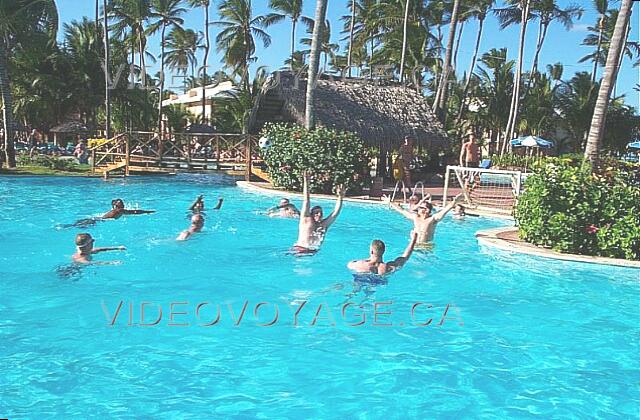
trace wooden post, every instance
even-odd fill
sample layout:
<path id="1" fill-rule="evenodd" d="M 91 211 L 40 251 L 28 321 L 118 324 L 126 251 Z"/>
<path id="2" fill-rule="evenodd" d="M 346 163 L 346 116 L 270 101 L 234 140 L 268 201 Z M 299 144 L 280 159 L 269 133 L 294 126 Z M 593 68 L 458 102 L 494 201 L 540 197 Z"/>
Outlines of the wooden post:
<path id="1" fill-rule="evenodd" d="M 125 160 L 125 176 L 129 176 L 130 156 L 131 156 L 130 149 L 130 137 L 127 133 L 125 136 L 126 140 L 125 145 L 125 151 L 126 155 Z"/>
<path id="2" fill-rule="evenodd" d="M 96 153 L 95 149 L 92 149 L 91 154 L 92 152 L 92 156 L 91 171 L 92 175 L 95 174 L 95 169 L 96 157 Z"/>
<path id="3" fill-rule="evenodd" d="M 220 170 L 220 138 L 217 134 L 215 137 L 216 141 L 216 170 Z"/>
<path id="4" fill-rule="evenodd" d="M 251 167 L 252 161 L 251 152 L 252 154 L 251 147 L 251 135 L 246 135 L 246 164 L 245 181 L 250 182 L 251 178 L 252 169 Z"/>

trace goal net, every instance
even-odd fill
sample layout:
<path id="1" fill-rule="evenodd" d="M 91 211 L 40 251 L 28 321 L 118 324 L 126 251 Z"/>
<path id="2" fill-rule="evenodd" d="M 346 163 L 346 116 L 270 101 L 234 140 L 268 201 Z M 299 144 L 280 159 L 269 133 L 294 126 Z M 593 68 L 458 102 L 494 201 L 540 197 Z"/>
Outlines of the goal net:
<path id="1" fill-rule="evenodd" d="M 443 205 L 460 193 L 464 195 L 463 205 L 469 208 L 494 213 L 506 215 L 512 215 L 518 198 L 522 190 L 524 180 L 527 174 L 517 171 L 461 167 L 457 166 L 447 166 L 443 196 Z"/>

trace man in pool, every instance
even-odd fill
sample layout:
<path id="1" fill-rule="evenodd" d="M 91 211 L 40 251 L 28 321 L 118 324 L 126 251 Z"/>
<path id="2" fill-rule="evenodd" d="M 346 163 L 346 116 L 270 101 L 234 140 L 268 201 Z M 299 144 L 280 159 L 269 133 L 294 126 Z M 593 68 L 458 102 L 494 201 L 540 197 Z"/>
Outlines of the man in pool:
<path id="1" fill-rule="evenodd" d="M 373 240 L 370 246 L 370 257 L 367 259 L 350 261 L 347 266 L 351 270 L 360 273 L 383 275 L 394 272 L 401 268 L 409 259 L 414 249 L 418 236 L 416 232 L 412 230 L 409 243 L 403 254 L 392 261 L 386 263 L 382 260 L 386 248 L 384 242 L 380 240 Z"/>
<path id="2" fill-rule="evenodd" d="M 123 246 L 94 248 L 93 245 L 95 241 L 89 233 L 81 233 L 76 236 L 75 240 L 76 248 L 76 253 L 72 257 L 73 262 L 81 264 L 87 264 L 91 263 L 92 255 L 98 253 L 108 251 L 116 251 L 114 250 L 122 251 L 127 249 Z"/>
<path id="3" fill-rule="evenodd" d="M 430 245 L 433 240 L 437 224 L 444 219 L 447 213 L 463 199 L 463 195 L 459 194 L 445 207 L 440 211 L 434 215 L 431 214 L 433 207 L 431 203 L 426 201 L 421 203 L 416 214 L 404 209 L 397 204 L 394 204 L 394 208 L 403 215 L 414 222 L 414 231 L 418 234 L 417 243 L 420 245 Z"/>
<path id="4" fill-rule="evenodd" d="M 155 212 L 155 210 L 141 210 L 125 209 L 124 201 L 120 198 L 112 200 L 112 209 L 100 218 L 104 220 L 109 219 L 117 219 L 124 215 L 131 215 L 150 214 Z"/>
<path id="5" fill-rule="evenodd" d="M 296 207 L 296 206 L 290 203 L 289 199 L 283 197 L 280 201 L 278 206 L 275 206 L 267 210 L 267 215 L 271 217 L 294 218 L 298 218 L 300 215 L 300 211 Z"/>
<path id="6" fill-rule="evenodd" d="M 336 220 L 341 210 L 345 191 L 342 186 L 338 186 L 336 190 L 338 198 L 333 212 L 327 218 L 323 219 L 323 212 L 321 206 L 315 206 L 310 209 L 309 180 L 309 173 L 303 172 L 303 201 L 299 225 L 299 234 L 298 239 L 292 249 L 295 254 L 315 254 L 319 249 L 329 228 Z"/>
<path id="7" fill-rule="evenodd" d="M 191 226 L 186 230 L 180 233 L 176 239 L 179 241 L 183 241 L 189 239 L 193 234 L 201 231 L 204 225 L 204 217 L 199 213 L 192 215 L 191 222 Z"/>
<path id="8" fill-rule="evenodd" d="M 203 195 L 199 195 L 189 209 L 191 211 L 194 213 L 199 213 L 204 211 L 205 209 L 205 205 L 203 197 Z M 219 198 L 218 201 L 217 205 L 212 209 L 214 210 L 219 210 L 221 207 L 223 203 L 223 198 Z"/>

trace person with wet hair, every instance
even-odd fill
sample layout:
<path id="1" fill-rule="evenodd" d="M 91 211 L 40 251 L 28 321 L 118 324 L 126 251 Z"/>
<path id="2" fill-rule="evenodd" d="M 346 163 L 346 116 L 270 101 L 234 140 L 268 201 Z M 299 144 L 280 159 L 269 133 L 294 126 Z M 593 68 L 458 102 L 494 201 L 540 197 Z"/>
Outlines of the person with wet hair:
<path id="1" fill-rule="evenodd" d="M 416 213 L 405 210 L 397 203 L 393 205 L 393 208 L 409 219 L 414 222 L 414 230 L 417 234 L 417 244 L 429 247 L 431 245 L 434 237 L 436 228 L 438 223 L 443 220 L 447 213 L 452 210 L 454 206 L 460 203 L 464 199 L 461 193 L 453 199 L 448 205 L 434 215 L 432 215 L 433 205 L 428 201 L 421 201 L 417 209 Z"/>
<path id="2" fill-rule="evenodd" d="M 93 245 L 95 241 L 89 233 L 81 233 L 76 235 L 75 241 L 76 249 L 76 253 L 72 257 L 73 262 L 81 264 L 87 264 L 91 263 L 92 255 L 102 252 L 111 251 L 123 251 L 127 249 L 123 246 L 94 248 Z"/>
<path id="3" fill-rule="evenodd" d="M 414 230 L 410 235 L 410 240 L 408 245 L 402 255 L 389 262 L 384 263 L 383 258 L 386 249 L 384 241 L 378 240 L 373 240 L 370 246 L 370 255 L 368 259 L 350 261 L 347 266 L 351 270 L 360 273 L 382 275 L 389 274 L 401 268 L 409 259 L 414 249 L 418 235 Z"/>
<path id="4" fill-rule="evenodd" d="M 100 218 L 104 220 L 109 219 L 117 219 L 124 215 L 135 215 L 148 214 L 155 213 L 155 210 L 146 210 L 130 209 L 126 209 L 123 200 L 118 198 L 111 201 L 112 209 Z"/>
<path id="5" fill-rule="evenodd" d="M 303 202 L 299 224 L 299 235 L 297 241 L 292 248 L 292 252 L 299 255 L 314 254 L 318 251 L 330 226 L 334 223 L 340 213 L 342 207 L 345 190 L 343 186 L 338 186 L 336 190 L 338 198 L 334 210 L 328 217 L 323 219 L 323 209 L 319 206 L 310 207 L 309 176 L 308 172 L 303 172 Z"/>
<path id="6" fill-rule="evenodd" d="M 297 218 L 300 216 L 300 212 L 294 204 L 290 203 L 289 199 L 285 198 L 282 198 L 277 206 L 272 207 L 267 210 L 267 215 L 271 217 L 293 218 Z"/>

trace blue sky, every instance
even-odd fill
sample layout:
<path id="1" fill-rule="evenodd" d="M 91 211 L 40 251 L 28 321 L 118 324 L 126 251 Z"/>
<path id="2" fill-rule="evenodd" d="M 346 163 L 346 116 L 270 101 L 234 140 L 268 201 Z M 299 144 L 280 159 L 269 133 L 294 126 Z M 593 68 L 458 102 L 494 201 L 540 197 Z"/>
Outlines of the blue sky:
<path id="1" fill-rule="evenodd" d="M 592 64 L 578 62 L 581 57 L 593 50 L 581 44 L 589 26 L 593 26 L 597 19 L 592 0 L 558 0 L 559 4 L 564 7 L 571 3 L 582 5 L 586 12 L 569 32 L 563 26 L 556 24 L 551 26 L 541 53 L 540 67 L 557 62 L 563 63 L 565 80 L 578 71 L 591 71 Z M 269 27 L 268 31 L 272 38 L 272 45 L 266 49 L 259 47 L 257 53 L 258 61 L 254 67 L 258 65 L 265 65 L 274 70 L 280 68 L 290 53 L 290 21 Z M 481 53 L 493 48 L 507 47 L 509 58 L 517 59 L 517 47 L 520 28 L 514 26 L 501 31 L 494 16 L 486 20 L 482 44 L 480 49 Z M 618 78 L 617 95 L 625 94 L 627 103 L 640 109 L 640 95 L 632 88 L 640 82 L 640 68 L 634 68 L 630 60 L 625 58 Z M 94 17 L 94 0 L 57 0 L 61 24 L 75 20 L 81 20 L 83 16 Z M 459 52 L 458 67 L 468 69 L 474 45 L 477 27 L 477 22 L 473 21 L 465 26 Z M 329 0 L 328 15 L 332 25 L 332 36 L 334 42 L 340 43 L 341 16 L 348 13 L 348 0 Z M 531 68 L 537 35 L 537 23 L 529 26 L 527 33 L 524 70 Z M 203 19 L 203 11 L 199 8 L 190 11 L 184 16 L 185 27 L 202 31 Z M 640 2 L 635 1 L 633 9 L 630 40 L 640 40 Z M 268 14 L 268 0 L 253 0 L 255 14 Z M 160 42 L 159 36 L 149 39 L 148 48 L 152 54 L 159 54 Z M 313 17 L 315 0 L 304 0 L 304 15 Z M 223 66 L 220 62 L 221 56 L 213 48 L 209 63 L 214 68 Z M 211 20 L 217 20 L 217 0 L 212 0 Z M 211 27 L 210 32 L 213 41 L 218 31 L 217 27 Z M 304 35 L 304 28 L 299 28 L 297 36 L 298 40 Z M 149 73 L 154 73 L 159 69 L 155 68 Z"/>

